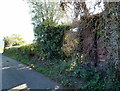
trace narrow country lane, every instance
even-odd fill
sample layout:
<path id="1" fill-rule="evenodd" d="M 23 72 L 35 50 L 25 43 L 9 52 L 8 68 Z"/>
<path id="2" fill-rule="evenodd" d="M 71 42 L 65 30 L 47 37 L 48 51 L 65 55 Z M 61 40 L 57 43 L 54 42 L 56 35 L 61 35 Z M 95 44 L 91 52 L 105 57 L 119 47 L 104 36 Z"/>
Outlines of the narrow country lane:
<path id="1" fill-rule="evenodd" d="M 51 80 L 40 73 L 34 71 L 34 70 L 27 66 L 15 60 L 5 56 L 2 56 L 2 69 L 1 68 L 0 70 L 2 70 L 2 88 L 3 90 L 5 89 L 9 89 L 22 85 L 27 85 L 28 88 L 33 89 L 51 89 L 60 88 L 58 84 L 55 82 L 51 81 Z"/>

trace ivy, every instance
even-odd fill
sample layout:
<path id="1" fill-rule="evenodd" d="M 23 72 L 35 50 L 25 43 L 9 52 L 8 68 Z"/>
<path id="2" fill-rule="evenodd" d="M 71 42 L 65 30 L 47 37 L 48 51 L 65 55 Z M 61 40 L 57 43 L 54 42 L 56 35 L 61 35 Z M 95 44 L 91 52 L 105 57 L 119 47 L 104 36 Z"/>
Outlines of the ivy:
<path id="1" fill-rule="evenodd" d="M 36 41 L 41 45 L 41 49 L 44 57 L 48 59 L 56 58 L 64 56 L 62 51 L 61 49 L 62 45 L 62 41 L 64 33 L 64 31 L 66 31 L 69 27 L 63 24 L 61 25 L 57 25 L 57 23 L 51 20 L 51 21 L 49 20 L 44 21 L 40 26 L 39 24 L 34 30 L 36 38 Z"/>
<path id="2" fill-rule="evenodd" d="M 98 32 L 96 33 L 99 35 L 101 35 L 105 33 L 105 30 L 103 29 Z"/>

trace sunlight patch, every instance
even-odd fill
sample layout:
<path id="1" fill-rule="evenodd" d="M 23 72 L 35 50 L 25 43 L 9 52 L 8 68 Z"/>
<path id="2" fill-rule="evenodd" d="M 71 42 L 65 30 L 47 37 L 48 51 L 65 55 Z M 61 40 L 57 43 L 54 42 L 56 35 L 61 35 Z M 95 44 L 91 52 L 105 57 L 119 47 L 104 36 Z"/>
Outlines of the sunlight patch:
<path id="1" fill-rule="evenodd" d="M 20 85 L 9 90 L 7 91 L 15 91 L 15 90 L 19 91 L 23 90 L 23 91 L 28 88 L 27 84 L 23 84 L 21 85 Z"/>

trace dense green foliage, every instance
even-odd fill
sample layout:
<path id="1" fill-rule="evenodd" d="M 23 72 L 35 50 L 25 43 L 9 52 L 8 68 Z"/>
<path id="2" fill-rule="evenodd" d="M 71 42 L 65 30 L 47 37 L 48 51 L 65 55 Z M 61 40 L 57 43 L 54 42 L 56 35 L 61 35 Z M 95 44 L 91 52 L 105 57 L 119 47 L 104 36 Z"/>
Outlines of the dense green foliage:
<path id="1" fill-rule="evenodd" d="M 12 34 L 14 35 L 4 37 L 5 45 L 5 47 L 9 47 L 19 45 L 25 44 L 26 43 L 22 37 L 20 36 L 22 35 L 16 34 Z"/>
<path id="2" fill-rule="evenodd" d="M 40 57 L 41 53 L 39 49 L 37 47 L 37 43 L 32 43 L 34 44 L 29 44 L 25 45 L 18 47 L 20 46 L 16 47 L 12 47 L 5 50 L 5 53 L 8 54 L 13 55 L 14 54 L 18 56 L 25 56 L 29 58 L 29 57 L 38 56 Z"/>
<path id="3" fill-rule="evenodd" d="M 63 57 L 63 52 L 61 51 L 62 45 L 62 43 L 64 32 L 65 31 L 68 29 L 68 26 L 64 25 L 56 25 L 56 23 L 51 21 L 52 22 L 45 21 L 40 25 L 39 25 L 34 29 L 36 40 L 39 44 L 40 44 L 43 55 L 45 58 L 50 58 L 48 59 L 59 57 Z"/>
<path id="4" fill-rule="evenodd" d="M 109 68 L 107 72 L 103 72 L 93 67 L 94 68 L 90 68 L 80 67 L 76 66 L 74 69 L 74 73 L 73 71 L 72 76 L 78 78 L 82 79 L 81 82 L 82 83 L 84 84 L 82 85 L 80 85 L 79 88 L 83 89 L 87 89 L 85 88 L 90 89 L 95 89 L 93 90 L 102 89 L 114 89 L 118 90 L 120 86 L 120 82 L 118 81 L 116 76 L 115 73 L 116 72 L 114 68 L 114 70 L 112 74 L 110 70 L 109 71 Z"/>
<path id="5" fill-rule="evenodd" d="M 63 57 L 63 52 L 61 50 L 63 37 L 64 33 L 68 28 L 69 27 L 64 24 L 58 24 L 59 19 L 64 15 L 61 10 L 61 8 L 60 8 L 58 3 L 56 2 L 46 2 L 42 1 L 44 2 L 38 2 L 33 0 L 29 0 L 31 1 L 28 1 L 28 3 L 30 6 L 32 16 L 32 20 L 34 27 L 34 32 L 35 38 L 39 45 L 38 47 L 42 50 L 42 55 L 43 57 L 48 59 L 52 59 L 60 57 Z"/>

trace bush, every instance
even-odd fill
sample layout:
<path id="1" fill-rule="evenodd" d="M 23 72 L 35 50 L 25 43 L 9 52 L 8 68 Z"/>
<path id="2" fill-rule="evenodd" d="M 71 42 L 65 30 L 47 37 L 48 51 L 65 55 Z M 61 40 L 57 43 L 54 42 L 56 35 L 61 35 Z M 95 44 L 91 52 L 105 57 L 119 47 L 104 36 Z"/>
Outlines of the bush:
<path id="1" fill-rule="evenodd" d="M 76 77 L 82 79 L 81 81 L 83 81 L 83 85 L 79 86 L 79 88 L 83 89 L 87 89 L 85 88 L 90 89 L 95 89 L 93 90 L 102 89 L 119 89 L 120 85 L 119 83 L 120 83 L 116 78 L 115 73 L 111 74 L 111 71 L 109 70 L 106 72 L 102 72 L 98 70 L 99 69 L 92 67 L 94 68 L 77 67 L 79 66 L 75 67 L 73 72 L 72 75 L 74 77 Z"/>
<path id="2" fill-rule="evenodd" d="M 30 44 L 18 47 L 14 47 L 7 49 L 5 49 L 5 54 L 14 55 L 27 56 L 25 57 L 31 58 L 29 57 L 39 56 L 40 57 L 41 56 L 41 52 L 37 47 L 37 43 L 34 43 Z"/>
<path id="3" fill-rule="evenodd" d="M 51 21 L 50 23 L 49 21 L 49 25 L 47 21 L 44 21 L 42 24 L 37 26 L 34 30 L 37 42 L 41 44 L 40 47 L 41 45 L 41 49 L 44 57 L 48 59 L 52 59 L 60 57 L 63 57 L 63 53 L 61 47 L 62 47 L 62 43 L 63 39 L 64 31 L 68 29 L 68 26 L 64 25 L 58 25 L 57 27 L 56 23 Z"/>

